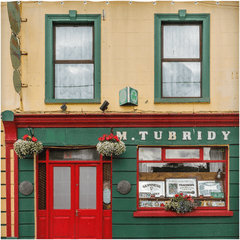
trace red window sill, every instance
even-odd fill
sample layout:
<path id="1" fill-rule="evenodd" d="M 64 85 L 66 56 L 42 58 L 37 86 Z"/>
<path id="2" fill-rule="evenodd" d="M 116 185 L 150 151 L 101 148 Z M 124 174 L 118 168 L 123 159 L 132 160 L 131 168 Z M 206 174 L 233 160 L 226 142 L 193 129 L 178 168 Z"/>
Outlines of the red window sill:
<path id="1" fill-rule="evenodd" d="M 196 210 L 192 212 L 184 213 L 178 213 L 171 211 L 166 211 L 162 210 L 164 211 L 138 211 L 133 213 L 133 216 L 136 217 L 195 217 L 216 216 L 233 216 L 233 211 L 223 210 Z"/>

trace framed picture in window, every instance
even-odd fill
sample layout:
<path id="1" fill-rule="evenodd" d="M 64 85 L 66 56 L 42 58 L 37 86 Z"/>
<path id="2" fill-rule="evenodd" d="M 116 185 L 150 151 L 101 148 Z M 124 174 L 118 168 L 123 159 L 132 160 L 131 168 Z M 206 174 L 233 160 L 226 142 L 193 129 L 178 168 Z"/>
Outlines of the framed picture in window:
<path id="1" fill-rule="evenodd" d="M 139 197 L 142 198 L 154 198 L 165 197 L 165 182 L 163 181 L 139 181 Z"/>
<path id="2" fill-rule="evenodd" d="M 198 193 L 199 197 L 201 195 L 210 197 L 214 195 L 214 193 L 218 193 L 222 195 L 223 191 L 223 185 L 222 181 L 219 181 L 210 180 L 206 181 L 198 181 Z"/>
<path id="3" fill-rule="evenodd" d="M 170 179 L 166 179 L 166 197 L 173 197 L 178 193 L 183 193 L 184 197 L 186 195 L 190 195 L 193 197 L 197 197 L 197 180 L 194 178 L 168 178 Z"/>

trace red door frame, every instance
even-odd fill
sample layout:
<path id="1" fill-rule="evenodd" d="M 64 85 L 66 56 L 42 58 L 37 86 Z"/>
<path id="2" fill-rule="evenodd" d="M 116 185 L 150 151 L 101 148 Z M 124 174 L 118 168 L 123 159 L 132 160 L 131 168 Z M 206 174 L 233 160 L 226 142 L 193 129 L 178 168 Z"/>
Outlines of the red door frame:
<path id="1" fill-rule="evenodd" d="M 38 163 L 46 163 L 46 210 L 39 210 L 37 207 L 37 238 L 47 238 L 47 239 L 51 238 L 51 213 L 50 209 L 52 209 L 53 203 L 49 200 L 53 198 L 53 191 L 52 193 L 53 186 L 49 186 L 53 183 L 53 174 L 51 174 L 54 166 L 77 166 L 74 168 L 81 166 L 97 166 L 97 192 L 98 196 L 97 207 L 100 212 L 99 216 L 101 221 L 101 225 L 97 232 L 99 233 L 98 238 L 102 239 L 107 238 L 109 239 L 112 238 L 112 210 L 103 210 L 103 164 L 107 163 L 111 164 L 111 177 L 112 175 L 112 160 L 104 160 L 101 155 L 99 161 L 53 161 L 49 160 L 49 148 L 46 151 L 46 160 L 37 160 Z M 36 197 L 37 200 L 36 203 L 38 207 L 38 180 L 36 183 L 37 186 Z M 72 192 L 77 196 L 78 194 L 77 189 L 73 187 Z M 73 197 L 74 203 L 71 202 L 71 205 L 75 204 L 76 206 L 77 202 L 76 197 Z M 71 176 L 75 175 L 75 179 L 77 175 L 75 170 L 74 170 L 74 174 L 71 174 Z M 38 175 L 38 165 L 37 163 L 37 177 Z M 111 193 L 112 191 L 112 183 L 111 185 Z M 71 214 L 75 214 L 74 210 Z M 76 181 L 71 178 L 71 181 Z"/>

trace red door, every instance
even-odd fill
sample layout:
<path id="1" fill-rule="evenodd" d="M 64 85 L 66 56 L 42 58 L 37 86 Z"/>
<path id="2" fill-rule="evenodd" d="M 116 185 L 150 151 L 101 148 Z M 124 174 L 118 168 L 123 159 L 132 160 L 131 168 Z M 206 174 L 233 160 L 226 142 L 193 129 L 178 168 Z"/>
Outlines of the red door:
<path id="1" fill-rule="evenodd" d="M 102 194 L 101 188 L 102 186 L 100 166 L 99 164 L 50 164 L 50 234 L 50 238 L 83 238 L 85 239 L 102 238 Z"/>

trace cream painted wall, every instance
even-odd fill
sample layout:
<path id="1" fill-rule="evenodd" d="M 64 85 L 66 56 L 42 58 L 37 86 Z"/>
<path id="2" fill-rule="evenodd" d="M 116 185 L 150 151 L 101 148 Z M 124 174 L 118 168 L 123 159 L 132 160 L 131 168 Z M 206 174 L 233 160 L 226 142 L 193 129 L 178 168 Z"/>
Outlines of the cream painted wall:
<path id="1" fill-rule="evenodd" d="M 32 2 L 21 2 L 21 18 L 27 18 L 27 22 L 21 23 L 21 51 L 29 52 L 27 56 L 22 56 L 22 83 L 28 84 L 28 88 L 22 88 L 23 110 L 21 108 L 19 95 L 15 93 L 12 81 L 12 71 L 9 49 L 11 31 L 9 25 L 7 11 L 7 4 L 3 2 L 1 9 L 1 42 L 2 60 L 1 64 L 2 70 L 1 76 L 2 110 L 13 110 L 17 112 L 46 113 L 61 113 L 60 104 L 44 104 L 45 86 L 45 14 L 68 14 L 70 10 L 77 10 L 77 14 L 101 14 L 105 9 L 106 20 L 102 21 L 101 46 L 101 93 L 102 101 L 107 100 L 110 104 L 106 112 L 158 112 L 162 113 L 171 112 L 229 112 L 238 111 L 239 87 L 239 2 L 222 2 L 218 5 L 214 2 L 200 2 L 196 5 L 192 2 L 176 2 L 172 6 L 171 1 L 154 3 L 134 2 L 130 5 L 128 1 L 122 2 L 89 2 L 85 4 L 81 1 L 64 1 L 63 5 L 58 2 L 44 2 L 40 4 Z M 178 13 L 178 9 L 186 9 L 188 13 L 210 13 L 211 29 L 210 50 L 210 95 L 211 103 L 159 104 L 154 104 L 154 13 Z M 133 87 L 139 91 L 139 105 L 135 107 L 119 107 L 119 90 L 127 86 Z M 67 104 L 67 111 L 72 113 L 101 112 L 99 108 L 101 104 Z"/>

